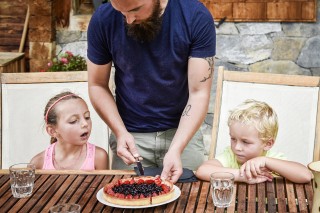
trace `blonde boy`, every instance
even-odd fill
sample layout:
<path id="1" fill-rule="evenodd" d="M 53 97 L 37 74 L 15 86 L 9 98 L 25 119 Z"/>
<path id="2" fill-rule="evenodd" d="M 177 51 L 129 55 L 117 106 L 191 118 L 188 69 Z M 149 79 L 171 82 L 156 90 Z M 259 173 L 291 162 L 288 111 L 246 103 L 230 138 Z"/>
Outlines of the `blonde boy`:
<path id="1" fill-rule="evenodd" d="M 275 142 L 278 131 L 278 119 L 274 110 L 266 103 L 254 100 L 248 100 L 231 111 L 228 120 L 229 131 L 231 142 L 231 146 L 226 148 L 222 154 L 218 155 L 215 159 L 204 162 L 197 170 L 196 177 L 209 181 L 211 173 L 221 171 L 233 173 L 236 181 L 252 184 L 272 180 L 272 172 L 276 173 L 293 182 L 300 183 L 309 182 L 312 177 L 311 172 L 303 165 L 299 163 L 286 160 L 283 154 L 270 151 Z"/>

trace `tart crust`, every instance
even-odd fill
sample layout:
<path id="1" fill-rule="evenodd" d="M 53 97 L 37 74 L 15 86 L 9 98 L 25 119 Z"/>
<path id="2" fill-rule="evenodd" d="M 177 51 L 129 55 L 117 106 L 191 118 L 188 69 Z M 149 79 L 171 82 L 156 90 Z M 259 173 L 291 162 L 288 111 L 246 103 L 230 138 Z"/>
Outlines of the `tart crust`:
<path id="1" fill-rule="evenodd" d="M 171 199 L 173 197 L 174 193 L 174 188 L 172 183 L 168 181 L 162 180 L 158 177 L 146 176 L 142 177 L 137 177 L 131 178 L 121 179 L 116 182 L 113 182 L 108 184 L 104 187 L 103 194 L 104 199 L 109 202 L 115 204 L 123 206 L 142 206 L 161 203 Z M 145 181 L 148 180 L 161 180 L 161 184 L 163 184 L 169 187 L 170 191 L 164 194 L 160 194 L 158 195 L 145 198 L 120 198 L 113 195 L 107 193 L 106 191 L 111 188 L 115 186 L 119 181 L 123 183 L 126 181 L 130 181 L 134 180 L 136 183 L 141 179 Z"/>

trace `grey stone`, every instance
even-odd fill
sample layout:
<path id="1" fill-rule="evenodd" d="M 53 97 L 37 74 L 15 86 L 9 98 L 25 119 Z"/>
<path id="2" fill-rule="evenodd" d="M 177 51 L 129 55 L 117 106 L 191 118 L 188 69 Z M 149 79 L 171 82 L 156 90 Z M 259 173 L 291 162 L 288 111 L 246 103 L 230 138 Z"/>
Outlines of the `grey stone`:
<path id="1" fill-rule="evenodd" d="M 224 61 L 217 58 L 216 57 L 215 64 L 218 67 L 215 70 L 217 71 L 219 66 L 223 66 L 225 70 L 238 71 L 248 71 L 248 65 L 240 64 L 236 64 L 228 63 L 228 61 Z"/>
<path id="2" fill-rule="evenodd" d="M 312 75 L 315 76 L 320 76 L 320 68 L 311 68 Z"/>
<path id="3" fill-rule="evenodd" d="M 208 125 L 205 123 L 203 123 L 200 128 L 200 132 L 202 133 L 204 145 L 205 145 L 205 155 L 208 155 L 209 153 L 211 142 L 211 138 L 212 126 Z"/>
<path id="4" fill-rule="evenodd" d="M 320 33 L 320 25 L 316 23 L 283 23 L 282 26 L 282 28 L 286 36 L 293 37 L 305 37 L 307 38 L 319 35 Z"/>
<path id="5" fill-rule="evenodd" d="M 271 73 L 283 74 L 287 74 L 304 75 L 311 75 L 311 73 L 309 70 L 301 68 L 302 67 L 297 66 L 294 62 L 290 61 L 279 61 L 267 60 L 265 61 L 259 62 L 249 66 L 250 73 L 251 72 Z"/>
<path id="6" fill-rule="evenodd" d="M 264 35 L 241 36 L 237 36 L 229 35 L 231 36 L 222 35 L 218 35 L 217 38 L 217 57 L 221 60 L 236 64 L 250 64 L 270 58 L 271 54 L 272 46 L 272 41 Z"/>
<path id="7" fill-rule="evenodd" d="M 238 29 L 241 35 L 252 35 L 265 34 L 277 32 L 281 32 L 281 27 L 280 23 L 237 23 L 236 26 Z"/>
<path id="8" fill-rule="evenodd" d="M 81 39 L 80 37 L 79 41 L 87 41 L 87 31 L 83 32 L 81 32 Z"/>
<path id="9" fill-rule="evenodd" d="M 316 36 L 318 37 L 314 37 L 307 40 L 305 45 L 301 51 L 301 52 L 298 58 L 297 63 L 300 66 L 307 68 L 311 68 L 320 67 L 320 36 Z"/>
<path id="10" fill-rule="evenodd" d="M 235 35 L 239 34 L 239 33 L 234 23 L 226 22 L 225 22 L 218 28 L 216 28 L 216 34 L 219 35 Z"/>
<path id="11" fill-rule="evenodd" d="M 214 114 L 212 113 L 208 113 L 204 121 L 204 123 L 205 123 L 210 126 L 214 125 L 213 124 L 213 122 Z"/>
<path id="12" fill-rule="evenodd" d="M 70 51 L 75 55 L 80 55 L 86 58 L 87 56 L 87 42 L 85 41 L 81 41 L 77 42 L 69 43 L 65 45 L 62 47 L 62 51 Z"/>
<path id="13" fill-rule="evenodd" d="M 67 43 L 79 41 L 82 36 L 82 35 L 81 31 L 70 31 L 65 30 L 61 31 L 57 31 L 56 34 L 57 43 L 60 44 L 67 44 Z"/>
<path id="14" fill-rule="evenodd" d="M 278 38 L 275 38 L 274 41 L 274 47 L 272 53 L 271 59 L 276 60 L 287 60 L 296 61 L 304 44 L 306 40 L 307 39 L 301 38 L 287 38 L 282 37 Z"/>
<path id="15" fill-rule="evenodd" d="M 216 66 L 215 68 L 212 84 L 210 93 L 210 97 L 208 109 L 208 113 L 213 113 L 214 107 L 215 98 L 216 94 L 216 89 L 217 79 L 218 73 L 218 69 Z"/>

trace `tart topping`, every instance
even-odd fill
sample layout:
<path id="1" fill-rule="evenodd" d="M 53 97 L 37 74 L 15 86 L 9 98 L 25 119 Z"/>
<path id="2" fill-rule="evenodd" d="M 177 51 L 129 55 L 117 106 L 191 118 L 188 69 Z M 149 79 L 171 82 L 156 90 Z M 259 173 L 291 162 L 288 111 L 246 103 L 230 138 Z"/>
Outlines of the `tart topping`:
<path id="1" fill-rule="evenodd" d="M 150 197 L 154 197 L 159 195 L 168 193 L 170 191 L 170 187 L 162 183 L 161 178 L 142 180 L 144 179 L 136 179 L 132 178 L 131 180 L 126 180 L 122 182 L 121 180 L 114 184 L 109 186 L 109 187 L 104 189 L 106 193 L 119 198 L 132 199 L 146 198 Z"/>

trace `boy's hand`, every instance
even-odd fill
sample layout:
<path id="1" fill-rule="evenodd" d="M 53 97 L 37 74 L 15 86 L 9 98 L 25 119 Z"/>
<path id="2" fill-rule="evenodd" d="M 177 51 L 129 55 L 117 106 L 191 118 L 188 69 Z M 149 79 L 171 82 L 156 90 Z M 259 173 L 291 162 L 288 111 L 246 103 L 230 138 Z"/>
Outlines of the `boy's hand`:
<path id="1" fill-rule="evenodd" d="M 253 184 L 260 183 L 267 181 L 272 181 L 272 177 L 271 179 L 267 176 L 259 175 L 256 177 L 254 177 L 250 179 L 250 180 L 245 177 L 244 183 L 245 182 L 249 184 Z"/>
<path id="2" fill-rule="evenodd" d="M 253 158 L 244 163 L 240 168 L 240 176 L 244 176 L 244 174 L 246 178 L 249 182 L 252 179 L 263 177 L 267 178 L 267 180 L 272 180 L 272 175 L 270 171 L 266 167 L 266 157 L 260 156 L 262 157 L 259 157 Z"/>

